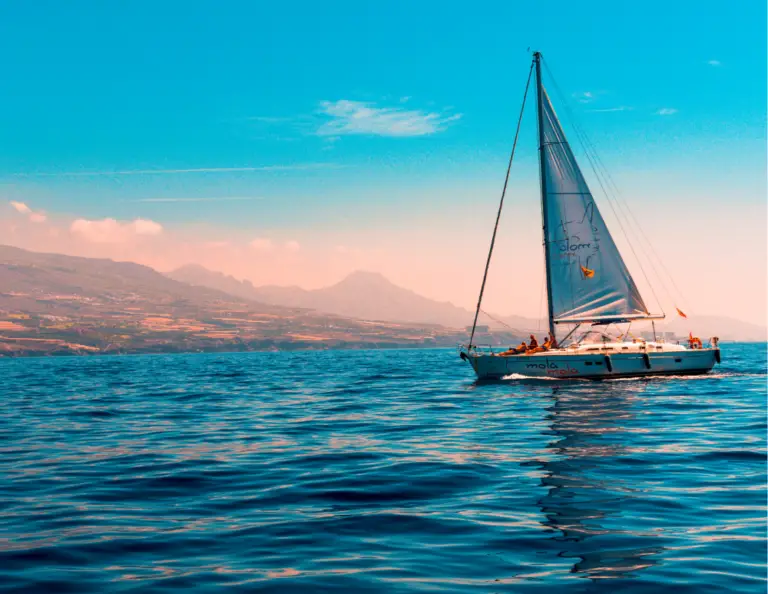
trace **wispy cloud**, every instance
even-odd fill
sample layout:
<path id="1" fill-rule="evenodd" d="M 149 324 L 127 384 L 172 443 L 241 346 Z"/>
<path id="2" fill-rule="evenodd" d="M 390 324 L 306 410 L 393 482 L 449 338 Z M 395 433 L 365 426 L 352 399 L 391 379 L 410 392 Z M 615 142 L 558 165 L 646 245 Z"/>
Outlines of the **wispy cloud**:
<path id="1" fill-rule="evenodd" d="M 601 112 L 607 113 L 608 112 L 617 112 L 630 111 L 634 108 L 627 106 L 618 106 L 618 107 L 598 109 L 592 109 L 587 111 L 596 113 Z"/>
<path id="2" fill-rule="evenodd" d="M 292 240 L 287 241 L 280 245 L 277 244 L 269 238 L 262 237 L 258 237 L 249 242 L 249 245 L 253 250 L 264 253 L 270 253 L 281 249 L 285 252 L 290 253 L 296 253 L 300 251 L 301 247 L 298 241 Z"/>
<path id="3" fill-rule="evenodd" d="M 581 92 L 572 94 L 579 102 L 584 103 L 588 103 L 594 101 L 594 94 L 589 91 Z"/>
<path id="4" fill-rule="evenodd" d="M 286 123 L 291 121 L 295 118 L 288 117 L 272 116 L 250 116 L 244 119 L 254 121 L 266 124 L 275 124 Z"/>
<path id="5" fill-rule="evenodd" d="M 179 169 L 154 169 L 132 170 L 100 171 L 40 172 L 17 172 L 8 175 L 19 177 L 50 177 L 73 176 L 115 176 L 138 175 L 158 175 L 181 174 L 212 173 L 253 172 L 294 171 L 320 169 L 336 169 L 344 166 L 332 163 L 308 163 L 306 164 L 241 167 L 199 168 Z"/>
<path id="6" fill-rule="evenodd" d="M 461 114 L 446 115 L 439 113 L 408 109 L 401 107 L 379 107 L 372 103 L 346 100 L 333 101 L 325 101 L 320 104 L 320 114 L 328 119 L 315 131 L 319 136 L 367 135 L 397 137 L 406 137 L 430 135 L 445 130 L 448 124 L 459 119 Z"/>
<path id="7" fill-rule="evenodd" d="M 666 116 L 669 115 L 673 115 L 679 112 L 678 111 L 678 110 L 674 108 L 660 108 L 656 113 L 656 115 Z"/>
<path id="8" fill-rule="evenodd" d="M 711 60 L 707 61 L 707 64 L 714 67 L 718 67 L 721 66 L 721 62 L 718 60 Z"/>
<path id="9" fill-rule="evenodd" d="M 249 245 L 254 249 L 261 252 L 270 252 L 274 250 L 274 245 L 271 239 L 265 238 L 256 238 L 251 241 Z"/>
<path id="10" fill-rule="evenodd" d="M 232 201 L 252 201 L 263 200 L 263 197 L 234 197 L 226 196 L 224 197 L 169 197 L 147 198 L 142 198 L 130 201 L 133 202 L 160 203 L 174 203 L 197 202 L 209 202 Z"/>

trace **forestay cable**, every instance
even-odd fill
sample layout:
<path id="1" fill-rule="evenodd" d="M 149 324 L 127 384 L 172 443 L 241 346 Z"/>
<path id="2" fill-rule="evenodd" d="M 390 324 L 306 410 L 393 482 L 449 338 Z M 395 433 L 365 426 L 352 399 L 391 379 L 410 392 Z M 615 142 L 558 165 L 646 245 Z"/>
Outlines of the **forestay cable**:
<path id="1" fill-rule="evenodd" d="M 514 139 L 500 201 L 484 273 L 475 314 L 468 346 L 468 349 L 471 349 L 481 305 L 496 237 L 506 192 L 512 164 L 517 144 L 526 101 L 534 66 L 532 61 L 527 80 L 523 99 Z"/>

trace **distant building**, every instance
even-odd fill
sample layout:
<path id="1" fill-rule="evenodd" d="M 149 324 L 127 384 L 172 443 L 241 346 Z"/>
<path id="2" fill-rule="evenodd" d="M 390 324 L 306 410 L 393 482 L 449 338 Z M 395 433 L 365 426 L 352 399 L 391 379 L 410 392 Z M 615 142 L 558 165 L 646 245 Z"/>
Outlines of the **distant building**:
<path id="1" fill-rule="evenodd" d="M 489 326 L 485 325 L 477 325 L 475 329 L 475 333 L 489 333 L 490 329 Z M 472 331 L 472 327 L 470 326 L 466 326 L 466 331 L 471 333 Z"/>

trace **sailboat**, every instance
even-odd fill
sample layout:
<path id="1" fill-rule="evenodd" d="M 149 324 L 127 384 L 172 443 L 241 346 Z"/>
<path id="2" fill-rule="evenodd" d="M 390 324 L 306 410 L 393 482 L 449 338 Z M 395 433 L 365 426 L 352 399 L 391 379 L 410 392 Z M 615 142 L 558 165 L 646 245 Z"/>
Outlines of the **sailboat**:
<path id="1" fill-rule="evenodd" d="M 461 358 L 469 362 L 479 379 L 498 379 L 510 376 L 596 379 L 661 375 L 691 375 L 709 372 L 720 359 L 718 340 L 715 336 L 706 345 L 691 335 L 688 346 L 656 339 L 655 321 L 665 318 L 664 313 L 654 314 L 647 307 L 610 233 L 576 160 L 544 86 L 541 75 L 542 57 L 540 52 L 534 52 L 510 160 L 469 342 L 459 348 Z M 493 348 L 474 344 L 474 336 L 504 199 L 531 78 L 535 70 L 541 203 L 549 338 L 545 347 L 512 349 L 505 352 L 494 352 Z M 653 325 L 653 340 L 630 338 L 631 323 L 648 321 Z M 627 330 L 618 337 L 609 336 L 605 330 L 614 324 L 618 327 L 627 324 Z"/>

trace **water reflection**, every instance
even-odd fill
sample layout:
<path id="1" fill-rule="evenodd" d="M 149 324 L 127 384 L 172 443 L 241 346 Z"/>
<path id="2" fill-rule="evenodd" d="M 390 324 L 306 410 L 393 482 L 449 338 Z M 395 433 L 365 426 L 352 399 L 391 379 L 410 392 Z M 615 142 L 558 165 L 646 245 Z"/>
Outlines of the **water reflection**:
<path id="1" fill-rule="evenodd" d="M 561 387 L 553 389 L 548 417 L 554 440 L 547 446 L 553 457 L 540 465 L 547 475 L 541 479 L 549 492 L 537 502 L 547 519 L 543 524 L 560 532 L 552 539 L 559 544 L 559 557 L 574 560 L 571 571 L 592 579 L 622 578 L 658 563 L 656 556 L 664 550 L 658 543 L 658 534 L 632 532 L 632 527 L 622 524 L 622 509 L 633 501 L 634 495 L 620 476 L 627 468 L 627 463 L 621 459 L 629 453 L 621 441 L 626 435 L 625 427 L 632 417 L 632 397 L 605 384 L 592 386 L 588 389 Z"/>

